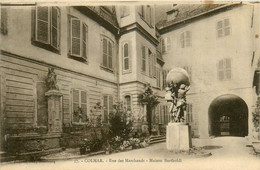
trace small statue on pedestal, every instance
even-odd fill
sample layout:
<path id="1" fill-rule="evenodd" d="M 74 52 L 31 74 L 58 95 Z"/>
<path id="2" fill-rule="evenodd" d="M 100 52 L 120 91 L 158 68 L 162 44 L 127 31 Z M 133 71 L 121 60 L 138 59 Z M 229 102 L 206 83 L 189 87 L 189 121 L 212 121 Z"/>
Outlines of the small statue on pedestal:
<path id="1" fill-rule="evenodd" d="M 46 83 L 48 90 L 59 90 L 59 88 L 57 84 L 57 78 L 56 78 L 57 76 L 55 72 L 54 73 L 54 68 L 49 68 L 48 70 L 48 74 L 46 79 Z"/>

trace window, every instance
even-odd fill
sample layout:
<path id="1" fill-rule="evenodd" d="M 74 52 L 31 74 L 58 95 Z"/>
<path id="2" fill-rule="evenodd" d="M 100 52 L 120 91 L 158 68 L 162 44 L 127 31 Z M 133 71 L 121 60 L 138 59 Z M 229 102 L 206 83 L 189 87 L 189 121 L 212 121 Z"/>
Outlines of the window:
<path id="1" fill-rule="evenodd" d="M 162 75 L 163 79 L 162 77 L 163 81 L 162 88 L 165 89 L 167 87 L 166 78 L 169 71 L 165 70 L 162 71 Z"/>
<path id="2" fill-rule="evenodd" d="M 36 7 L 35 14 L 35 19 L 34 38 L 35 45 L 37 45 L 48 50 L 54 51 L 55 52 L 59 51 L 60 47 L 60 9 L 57 7 Z"/>
<path id="3" fill-rule="evenodd" d="M 167 38 L 163 38 L 161 41 L 162 49 L 161 48 L 162 52 L 162 53 L 166 53 L 166 52 L 171 50 L 171 38 L 169 37 L 165 37 Z"/>
<path id="4" fill-rule="evenodd" d="M 103 98 L 104 113 L 103 117 L 104 123 L 108 123 L 109 121 L 109 114 L 112 113 L 113 113 L 113 97 L 109 95 L 104 95 Z"/>
<path id="5" fill-rule="evenodd" d="M 102 37 L 102 41 L 101 39 L 102 43 L 102 66 L 111 70 L 113 69 L 113 46 L 114 46 L 112 41 L 109 39 L 105 37 Z"/>
<path id="6" fill-rule="evenodd" d="M 188 104 L 187 102 L 186 109 L 186 122 L 190 123 L 193 122 L 192 108 L 192 104 Z"/>
<path id="7" fill-rule="evenodd" d="M 130 8 L 127 6 L 121 6 L 121 12 L 120 10 L 121 16 L 121 18 L 125 17 L 129 15 L 130 15 Z"/>
<path id="8" fill-rule="evenodd" d="M 131 48 L 130 43 L 124 43 L 123 46 L 123 70 L 124 72 L 132 70 L 131 69 Z"/>
<path id="9" fill-rule="evenodd" d="M 158 105 L 157 107 L 158 109 L 156 110 L 159 117 L 159 124 L 168 124 L 169 120 L 169 116 L 168 109 L 167 105 Z"/>
<path id="10" fill-rule="evenodd" d="M 88 28 L 86 24 L 81 21 L 78 18 L 72 17 L 70 19 L 70 56 L 80 59 L 87 60 L 87 42 Z"/>
<path id="11" fill-rule="evenodd" d="M 139 14 L 144 21 L 150 26 L 153 26 L 154 24 L 153 9 L 150 5 L 143 5 L 139 7 Z"/>
<path id="12" fill-rule="evenodd" d="M 222 37 L 230 35 L 231 30 L 230 21 L 229 19 L 225 19 L 217 22 L 217 37 Z"/>
<path id="13" fill-rule="evenodd" d="M 218 66 L 218 79 L 221 80 L 230 80 L 231 78 L 231 59 L 229 58 L 225 58 L 227 59 L 223 59 L 219 61 Z"/>
<path id="14" fill-rule="evenodd" d="M 72 92 L 72 103 L 73 101 L 72 108 L 73 114 L 72 118 L 72 122 L 77 123 L 83 123 L 87 121 L 87 92 L 82 90 L 77 89 L 73 89 Z"/>
<path id="15" fill-rule="evenodd" d="M 186 31 L 186 32 L 181 33 L 180 38 L 180 42 L 181 48 L 191 47 L 192 46 L 191 39 L 191 32 L 190 31 Z"/>
<path id="16" fill-rule="evenodd" d="M 146 72 L 146 48 L 144 47 L 142 47 L 142 72 Z"/>
<path id="17" fill-rule="evenodd" d="M 125 106 L 127 111 L 131 111 L 131 96 L 130 95 L 126 95 L 125 98 Z"/>
<path id="18" fill-rule="evenodd" d="M 4 35 L 8 34 L 7 33 L 7 9 L 3 7 L 1 7 L 1 33 Z"/>
<path id="19" fill-rule="evenodd" d="M 149 76 L 152 77 L 153 77 L 153 65 L 154 59 L 153 58 L 154 56 L 150 50 L 151 49 L 148 49 L 148 53 L 149 61 L 148 59 L 149 63 Z"/>
<path id="20" fill-rule="evenodd" d="M 161 88 L 161 68 L 157 67 L 156 70 L 156 84 L 158 88 Z"/>

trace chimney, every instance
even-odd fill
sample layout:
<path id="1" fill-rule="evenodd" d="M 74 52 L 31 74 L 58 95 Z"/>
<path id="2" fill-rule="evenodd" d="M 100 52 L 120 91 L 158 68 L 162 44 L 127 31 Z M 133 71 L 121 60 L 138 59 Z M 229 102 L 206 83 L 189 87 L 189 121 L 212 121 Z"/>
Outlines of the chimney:
<path id="1" fill-rule="evenodd" d="M 172 8 L 168 11 L 166 12 L 167 14 L 167 21 L 171 21 L 175 19 L 177 16 L 179 12 L 177 5 L 178 4 L 173 4 Z"/>

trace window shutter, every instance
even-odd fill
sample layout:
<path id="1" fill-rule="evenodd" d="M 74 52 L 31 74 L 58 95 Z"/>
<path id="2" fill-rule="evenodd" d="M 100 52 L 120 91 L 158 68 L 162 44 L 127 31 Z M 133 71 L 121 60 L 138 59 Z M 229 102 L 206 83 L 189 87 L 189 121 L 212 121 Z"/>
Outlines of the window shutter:
<path id="1" fill-rule="evenodd" d="M 74 111 L 78 111 L 77 110 L 79 106 L 79 90 L 75 90 L 74 88 L 73 92 L 72 96 L 73 95 L 72 101 L 73 99 L 73 111 L 72 109 L 73 113 L 73 122 L 79 122 L 79 117 L 76 115 L 74 115 Z"/>
<path id="2" fill-rule="evenodd" d="M 149 76 L 152 77 L 152 70 L 153 64 L 152 66 L 153 61 L 152 54 L 150 50 L 148 50 L 149 57 L 148 55 L 149 61 Z"/>
<path id="3" fill-rule="evenodd" d="M 107 67 L 108 65 L 108 60 L 107 62 L 108 54 L 108 44 L 107 46 L 108 42 L 107 39 L 103 38 L 102 41 L 103 41 L 102 45 L 103 43 L 103 66 Z"/>
<path id="4" fill-rule="evenodd" d="M 217 33 L 218 37 L 222 37 L 223 35 L 223 21 L 218 21 L 217 24 Z"/>
<path id="5" fill-rule="evenodd" d="M 162 45 L 162 53 L 165 53 L 166 51 L 166 41 L 165 43 L 166 39 L 164 38 L 161 39 Z"/>
<path id="6" fill-rule="evenodd" d="M 151 8 L 151 15 L 150 19 L 151 17 L 151 22 L 150 22 L 152 27 L 153 25 L 154 27 L 154 10 L 155 9 Z"/>
<path id="7" fill-rule="evenodd" d="M 157 54 L 153 54 L 153 77 L 156 77 L 156 70 L 157 58 Z"/>
<path id="8" fill-rule="evenodd" d="M 220 62 L 219 60 L 218 68 L 219 80 L 223 80 L 224 78 L 224 69 L 223 71 L 224 65 L 223 60 L 221 60 Z"/>
<path id="9" fill-rule="evenodd" d="M 142 71 L 145 72 L 146 70 L 146 48 L 144 47 L 142 47 Z"/>
<path id="10" fill-rule="evenodd" d="M 42 42 L 46 44 L 49 44 L 50 40 L 50 34 L 49 36 L 50 30 L 49 32 L 50 26 L 49 28 L 50 22 L 49 8 L 47 7 L 36 7 L 36 36 L 36 40 Z"/>
<path id="11" fill-rule="evenodd" d="M 171 38 L 169 37 L 166 38 L 167 46 L 167 51 L 171 50 Z"/>
<path id="12" fill-rule="evenodd" d="M 185 46 L 184 33 L 181 33 L 180 38 L 181 49 L 182 48 L 186 47 Z"/>
<path id="13" fill-rule="evenodd" d="M 82 35 L 82 57 L 86 59 L 87 59 L 87 47 L 88 35 L 87 37 L 88 33 L 88 28 L 86 24 L 83 24 L 83 27 L 82 32 L 83 30 Z"/>
<path id="14" fill-rule="evenodd" d="M 190 31 L 186 31 L 186 46 L 189 47 L 191 46 L 191 32 Z"/>
<path id="15" fill-rule="evenodd" d="M 81 91 L 81 108 L 84 113 L 83 114 L 82 121 L 85 122 L 86 122 L 87 118 L 87 95 L 85 91 Z"/>
<path id="16" fill-rule="evenodd" d="M 230 34 L 230 24 L 229 19 L 225 19 L 224 22 L 224 27 L 225 29 L 224 30 L 225 36 Z"/>
<path id="17" fill-rule="evenodd" d="M 226 67 L 225 71 L 227 72 L 225 73 L 226 75 L 226 79 L 231 79 L 231 61 L 228 57 L 225 61 L 227 61 L 225 63 Z"/>
<path id="18" fill-rule="evenodd" d="M 113 69 L 113 46 L 111 42 L 109 40 L 108 42 L 108 53 L 109 51 L 108 56 L 109 56 L 108 61 L 108 67 L 111 69 Z"/>
<path id="19" fill-rule="evenodd" d="M 112 113 L 113 113 L 113 97 L 111 96 L 109 96 L 109 114 Z"/>
<path id="20" fill-rule="evenodd" d="M 80 44 L 81 39 L 80 26 L 80 20 L 75 18 L 71 18 L 71 55 L 78 57 L 80 57 L 81 53 L 79 52 L 81 51 Z"/>
<path id="21" fill-rule="evenodd" d="M 4 35 L 6 35 L 8 31 L 7 30 L 7 9 L 2 6 L 1 7 L 1 33 Z"/>
<path id="22" fill-rule="evenodd" d="M 104 122 L 106 122 L 107 124 L 108 120 L 108 96 L 104 96 L 103 98 L 104 106 Z"/>
<path id="23" fill-rule="evenodd" d="M 52 7 L 51 10 L 52 17 L 51 24 L 51 44 L 54 48 L 59 49 L 59 25 L 60 15 L 59 11 L 57 7 Z"/>

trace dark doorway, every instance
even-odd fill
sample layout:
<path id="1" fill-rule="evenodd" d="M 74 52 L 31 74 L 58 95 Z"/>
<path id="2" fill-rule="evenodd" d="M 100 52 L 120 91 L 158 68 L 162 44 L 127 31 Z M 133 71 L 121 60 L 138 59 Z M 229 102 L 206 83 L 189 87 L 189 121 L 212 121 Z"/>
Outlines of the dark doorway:
<path id="1" fill-rule="evenodd" d="M 226 94 L 218 97 L 211 102 L 208 113 L 209 115 L 209 134 L 212 136 L 247 136 L 248 134 L 248 109 L 247 105 L 243 99 L 238 96 L 230 94 Z"/>

